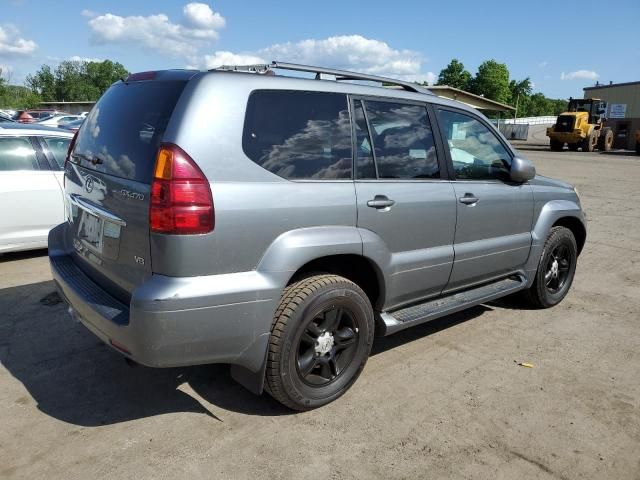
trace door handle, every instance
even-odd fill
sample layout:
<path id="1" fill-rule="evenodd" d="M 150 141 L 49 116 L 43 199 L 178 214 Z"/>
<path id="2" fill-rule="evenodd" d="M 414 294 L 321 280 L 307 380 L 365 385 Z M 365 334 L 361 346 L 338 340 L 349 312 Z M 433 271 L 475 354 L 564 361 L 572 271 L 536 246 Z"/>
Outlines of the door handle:
<path id="1" fill-rule="evenodd" d="M 371 200 L 367 201 L 367 206 L 374 208 L 383 210 L 388 209 L 396 203 L 395 201 L 390 199 L 384 195 L 377 195 Z"/>
<path id="2" fill-rule="evenodd" d="M 460 203 L 462 203 L 466 205 L 472 205 L 472 206 L 478 203 L 479 202 L 479 198 L 475 197 L 472 193 L 465 193 L 465 195 L 459 198 Z"/>

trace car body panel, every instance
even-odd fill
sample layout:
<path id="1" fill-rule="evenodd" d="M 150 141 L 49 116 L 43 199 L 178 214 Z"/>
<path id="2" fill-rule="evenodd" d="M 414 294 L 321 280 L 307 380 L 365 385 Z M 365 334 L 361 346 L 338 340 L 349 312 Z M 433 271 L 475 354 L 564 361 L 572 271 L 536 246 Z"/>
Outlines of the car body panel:
<path id="1" fill-rule="evenodd" d="M 451 273 L 454 258 L 453 243 L 456 225 L 456 208 L 454 191 L 450 181 L 356 181 L 358 211 L 358 228 L 372 231 L 384 244 L 364 243 L 363 254 L 369 258 L 390 257 L 380 267 L 387 274 L 388 282 L 385 288 L 386 294 L 383 304 L 386 309 L 439 294 L 446 284 Z M 366 203 L 378 196 L 383 196 L 396 202 L 393 206 L 383 209 L 372 208 Z"/>
<path id="2" fill-rule="evenodd" d="M 499 277 L 522 269 L 528 257 L 531 244 L 531 227 L 533 219 L 533 194 L 530 186 L 526 184 L 514 185 L 497 181 L 493 182 L 457 181 L 454 185 L 457 200 L 469 194 L 476 197 L 480 200 L 474 205 L 467 205 L 457 202 L 457 220 L 454 246 L 455 260 L 452 273 L 446 290 L 449 291 L 481 282 L 489 278 Z"/>
<path id="3" fill-rule="evenodd" d="M 585 225 L 577 194 L 569 185 L 539 177 L 521 185 L 505 182 L 462 182 L 446 176 L 438 181 L 285 180 L 256 164 L 243 152 L 242 139 L 248 96 L 255 90 L 299 90 L 340 93 L 362 97 L 390 98 L 458 108 L 484 120 L 482 114 L 455 101 L 424 94 L 339 82 L 220 71 L 159 73 L 159 77 L 188 79 L 161 139 L 177 145 L 193 159 L 210 183 L 215 211 L 215 228 L 211 233 L 181 236 L 152 233 L 131 239 L 118 268 L 128 266 L 106 281 L 92 261 L 83 260 L 74 245 L 73 225 L 65 222 L 50 233 L 49 242 L 52 271 L 57 285 L 82 322 L 107 343 L 116 342 L 127 349 L 127 356 L 150 366 L 169 366 L 205 363 L 229 363 L 253 373 L 253 391 L 261 392 L 268 341 L 274 313 L 284 288 L 305 265 L 322 258 L 343 255 L 363 256 L 374 269 L 381 297 L 373 303 L 380 317 L 388 311 L 448 292 L 517 273 L 531 284 L 546 236 L 556 222 L 569 216 Z M 135 222 L 140 232 L 149 228 L 144 204 L 133 207 L 129 198 L 116 199 L 112 192 L 100 198 L 82 191 L 85 183 L 67 181 L 67 196 L 74 194 L 111 212 L 128 212 L 126 222 Z M 125 312 L 126 323 L 111 322 L 93 298 L 101 298 Z M 389 210 L 379 211 L 366 204 L 378 194 L 397 201 Z M 481 202 L 472 208 L 456 201 L 471 188 Z M 129 188 L 120 181 L 101 178 L 107 191 Z M 149 266 L 133 265 L 136 248 L 150 261 Z M 517 153 L 494 127 L 490 127 L 514 157 Z M 77 278 L 87 279 L 88 293 L 77 286 Z M 130 186 L 139 194 L 148 195 L 141 185 Z M 453 170 L 448 152 L 445 173 Z"/>
<path id="4" fill-rule="evenodd" d="M 48 161 L 42 157 L 38 147 L 37 138 L 44 135 L 71 138 L 70 134 L 51 129 L 12 124 L 0 128 L 0 138 L 17 137 L 28 139 L 39 159 L 37 170 L 0 171 L 0 204 L 8 207 L 0 217 L 0 253 L 41 248 L 46 248 L 48 231 L 56 225 L 64 221 L 64 205 L 61 172 L 48 165 Z"/>

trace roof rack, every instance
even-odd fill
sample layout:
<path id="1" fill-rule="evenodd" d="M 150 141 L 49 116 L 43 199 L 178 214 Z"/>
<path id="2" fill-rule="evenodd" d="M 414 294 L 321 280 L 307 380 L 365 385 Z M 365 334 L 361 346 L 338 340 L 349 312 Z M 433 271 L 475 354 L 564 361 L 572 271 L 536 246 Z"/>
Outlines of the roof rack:
<path id="1" fill-rule="evenodd" d="M 274 61 L 270 64 L 240 65 L 225 65 L 209 70 L 248 72 L 262 74 L 268 74 L 274 69 L 278 69 L 314 73 L 316 80 L 322 80 L 322 74 L 335 76 L 335 79 L 339 81 L 346 80 L 360 80 L 378 82 L 384 85 L 389 85 L 402 87 L 407 91 L 426 94 L 433 94 L 428 89 L 414 83 L 391 78 L 343 70 L 289 63 Z"/>

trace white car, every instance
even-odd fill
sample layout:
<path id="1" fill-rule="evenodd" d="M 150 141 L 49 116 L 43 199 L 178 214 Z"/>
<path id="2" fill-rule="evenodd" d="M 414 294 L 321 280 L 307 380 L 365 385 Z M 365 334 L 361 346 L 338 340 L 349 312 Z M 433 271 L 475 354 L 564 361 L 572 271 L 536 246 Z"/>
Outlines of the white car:
<path id="1" fill-rule="evenodd" d="M 41 121 L 38 121 L 37 124 L 39 126 L 44 126 L 57 127 L 62 124 L 77 120 L 84 118 L 80 115 L 62 114 L 58 114 Z"/>
<path id="2" fill-rule="evenodd" d="M 65 158 L 73 133 L 56 128 L 42 127 L 38 125 L 0 124 L 0 253 L 22 250 L 46 248 L 49 230 L 64 221 L 63 172 Z"/>

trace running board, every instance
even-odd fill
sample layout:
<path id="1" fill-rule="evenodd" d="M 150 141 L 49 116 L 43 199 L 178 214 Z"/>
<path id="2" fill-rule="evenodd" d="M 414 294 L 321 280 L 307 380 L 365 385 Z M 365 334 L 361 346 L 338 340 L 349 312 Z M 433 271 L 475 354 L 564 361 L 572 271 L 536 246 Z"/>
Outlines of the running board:
<path id="1" fill-rule="evenodd" d="M 385 326 L 383 335 L 389 335 L 404 329 L 420 324 L 463 310 L 472 306 L 487 302 L 523 289 L 526 285 L 526 279 L 522 276 L 504 278 L 499 281 L 439 298 L 391 312 L 381 312 L 380 317 Z"/>

